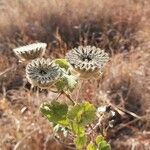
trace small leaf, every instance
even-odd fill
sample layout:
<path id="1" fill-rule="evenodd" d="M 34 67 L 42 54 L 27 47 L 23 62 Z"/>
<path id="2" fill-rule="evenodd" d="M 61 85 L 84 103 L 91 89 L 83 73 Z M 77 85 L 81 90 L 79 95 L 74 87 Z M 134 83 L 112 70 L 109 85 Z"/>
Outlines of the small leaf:
<path id="1" fill-rule="evenodd" d="M 101 135 L 99 135 L 97 136 L 95 141 L 97 145 L 101 142 L 104 141 L 104 137 Z"/>
<path id="2" fill-rule="evenodd" d="M 85 133 L 84 128 L 78 124 L 76 123 L 71 123 L 72 132 L 76 135 L 79 136 L 83 136 Z"/>
<path id="3" fill-rule="evenodd" d="M 96 115 L 96 110 L 94 106 L 88 102 L 85 102 L 82 107 L 83 107 L 83 114 L 81 116 L 80 124 L 85 125 L 89 124 L 95 119 Z"/>
<path id="4" fill-rule="evenodd" d="M 74 106 L 68 111 L 68 115 L 67 116 L 69 120 L 77 123 L 82 126 L 85 126 L 92 122 L 95 118 L 96 114 L 95 115 L 96 110 L 94 106 L 88 102 L 83 102 L 85 103 L 78 104 Z"/>
<path id="5" fill-rule="evenodd" d="M 111 150 L 111 148 L 109 144 L 105 141 L 103 141 L 99 143 L 98 146 L 99 150 Z"/>
<path id="6" fill-rule="evenodd" d="M 79 149 L 77 150 L 83 149 L 84 146 L 86 146 L 86 136 L 85 135 L 83 136 L 77 136 L 74 141 L 75 144 L 77 149 Z"/>
<path id="7" fill-rule="evenodd" d="M 68 112 L 68 115 L 67 116 L 70 120 L 75 121 L 76 118 L 77 120 L 78 115 L 78 113 L 79 115 L 82 110 L 82 104 L 77 104 L 71 108 Z M 77 122 L 77 121 L 76 120 L 76 122 Z"/>
<path id="8" fill-rule="evenodd" d="M 40 109 L 44 116 L 45 116 L 49 119 L 48 120 L 54 123 L 59 124 L 63 126 L 67 126 L 68 125 L 68 121 L 66 117 L 67 115 L 68 110 L 68 106 L 66 104 L 62 104 L 58 102 L 54 101 L 52 101 L 51 104 L 43 104 Z"/>
<path id="9" fill-rule="evenodd" d="M 66 73 L 63 77 L 67 84 L 67 88 L 72 92 L 75 87 L 77 83 L 76 78 L 72 75 L 67 75 Z"/>
<path id="10" fill-rule="evenodd" d="M 60 67 L 65 69 L 68 70 L 69 66 L 69 64 L 66 59 L 55 59 L 54 62 L 60 66 Z"/>
<path id="11" fill-rule="evenodd" d="M 61 91 L 65 90 L 67 84 L 68 84 L 66 80 L 63 78 L 55 84 L 57 89 L 57 90 L 61 92 Z"/>
<path id="12" fill-rule="evenodd" d="M 55 84 L 58 91 L 66 90 L 70 89 L 68 90 L 72 92 L 75 87 L 77 83 L 76 78 L 74 76 L 70 75 L 64 73 L 62 79 Z"/>
<path id="13" fill-rule="evenodd" d="M 87 147 L 87 150 L 97 150 L 97 146 L 92 142 L 90 142 Z"/>

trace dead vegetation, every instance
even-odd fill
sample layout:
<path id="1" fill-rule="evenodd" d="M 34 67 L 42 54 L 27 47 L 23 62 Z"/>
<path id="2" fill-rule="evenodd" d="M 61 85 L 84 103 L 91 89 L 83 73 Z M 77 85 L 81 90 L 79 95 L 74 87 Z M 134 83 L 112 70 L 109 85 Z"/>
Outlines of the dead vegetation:
<path id="1" fill-rule="evenodd" d="M 109 134 L 108 139 L 110 140 L 114 150 L 126 149 L 139 150 L 149 149 L 150 145 L 150 119 L 149 115 L 150 109 L 150 72 L 149 68 L 150 64 L 150 32 L 149 28 L 150 20 L 150 4 L 149 0 L 115 0 L 95 0 L 94 3 L 90 0 L 74 0 L 70 1 L 60 0 L 62 1 L 54 0 L 53 1 L 47 0 L 28 0 L 24 1 L 14 0 L 1 0 L 0 3 L 0 89 L 1 94 L 0 105 L 0 149 L 5 150 L 24 150 L 33 150 L 31 149 L 43 150 L 50 149 L 55 150 L 64 149 L 61 145 L 53 141 L 50 136 L 51 132 L 49 124 L 39 113 L 38 107 L 43 101 L 51 99 L 56 95 L 42 93 L 40 97 L 35 93 L 30 93 L 28 86 L 24 87 L 24 66 L 20 65 L 14 55 L 12 49 L 18 46 L 37 41 L 48 43 L 47 57 L 57 57 L 64 56 L 65 52 L 69 49 L 79 45 L 95 45 L 105 50 L 110 53 L 111 59 L 106 68 L 103 79 L 100 83 L 98 89 L 96 89 L 97 82 L 93 81 L 86 82 L 81 89 L 79 96 L 84 99 L 93 100 L 97 106 L 106 95 L 111 104 L 115 105 L 115 107 L 120 107 L 141 117 L 142 118 L 138 119 L 130 114 L 125 113 L 122 117 L 120 122 L 116 125 L 114 129 L 108 130 Z"/>

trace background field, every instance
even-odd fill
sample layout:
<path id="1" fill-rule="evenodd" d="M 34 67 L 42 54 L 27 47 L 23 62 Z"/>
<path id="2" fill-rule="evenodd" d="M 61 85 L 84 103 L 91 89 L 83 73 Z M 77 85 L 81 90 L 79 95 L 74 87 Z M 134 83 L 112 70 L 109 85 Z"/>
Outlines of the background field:
<path id="1" fill-rule="evenodd" d="M 97 107 L 107 94 L 109 102 L 142 117 L 139 119 L 128 114 L 124 115 L 120 122 L 109 133 L 109 139 L 114 150 L 150 150 L 150 144 L 150 68 L 150 0 L 59 0 L 0 0 L 0 150 L 61 150 L 66 149 L 64 146 L 54 141 L 51 135 L 51 129 L 47 120 L 40 115 L 39 108 L 40 104 L 47 100 L 52 100 L 56 95 L 42 91 L 39 96 L 36 91 L 31 93 L 29 85 L 24 86 L 25 80 L 24 70 L 25 66 L 19 64 L 17 59 L 13 53 L 12 49 L 23 45 L 35 42 L 46 42 L 48 45 L 46 57 L 55 58 L 63 57 L 68 50 L 79 45 L 94 45 L 103 49 L 110 54 L 111 59 L 106 68 L 103 79 L 99 84 L 94 81 L 85 81 L 80 91 L 74 91 L 79 93 L 79 99 L 85 99 L 93 102 Z"/>

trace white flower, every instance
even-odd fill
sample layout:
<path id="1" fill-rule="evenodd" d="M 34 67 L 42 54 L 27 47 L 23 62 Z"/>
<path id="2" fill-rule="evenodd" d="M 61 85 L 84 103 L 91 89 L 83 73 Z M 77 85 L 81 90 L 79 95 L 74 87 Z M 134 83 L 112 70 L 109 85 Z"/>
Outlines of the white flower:
<path id="1" fill-rule="evenodd" d="M 99 49 L 101 48 L 97 48 L 94 46 L 88 46 L 82 47 L 84 46 L 80 46 L 77 48 L 75 48 L 69 51 L 66 55 L 66 57 L 70 64 L 72 69 L 71 70 L 73 74 L 75 74 L 79 73 L 79 77 L 84 79 L 93 78 L 99 78 L 101 76 L 103 68 L 106 62 L 108 62 L 109 58 L 108 54 L 104 52 L 104 50 Z"/>
<path id="2" fill-rule="evenodd" d="M 44 89 L 50 88 L 52 86 L 62 77 L 62 72 L 58 65 L 51 61 L 50 59 L 38 58 L 39 59 L 32 60 L 26 67 L 26 76 L 28 80 L 33 86 L 37 86 Z"/>
<path id="3" fill-rule="evenodd" d="M 44 55 L 45 53 L 46 48 L 47 44 L 45 43 L 35 43 L 31 44 L 17 48 L 13 49 L 14 53 L 18 56 L 21 61 L 29 61 L 35 59 Z"/>

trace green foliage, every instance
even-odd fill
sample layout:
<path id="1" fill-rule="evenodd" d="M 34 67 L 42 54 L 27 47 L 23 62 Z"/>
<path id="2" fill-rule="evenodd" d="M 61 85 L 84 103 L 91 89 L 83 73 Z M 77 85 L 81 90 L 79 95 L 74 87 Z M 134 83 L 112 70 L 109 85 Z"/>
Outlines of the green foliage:
<path id="1" fill-rule="evenodd" d="M 68 110 L 68 108 L 67 104 L 62 104 L 58 102 L 54 101 L 53 101 L 49 104 L 43 104 L 41 107 L 41 111 L 49 120 L 49 121 L 60 124 L 60 121 L 66 121 L 70 123 L 70 124 L 74 126 L 78 125 L 82 127 L 83 126 L 85 126 L 92 122 L 94 119 L 96 114 L 95 113 L 96 111 L 94 106 L 88 102 L 83 102 L 85 103 L 78 104 L 74 106 L 70 106 Z"/>
<path id="2" fill-rule="evenodd" d="M 68 70 L 69 66 L 69 64 L 66 59 L 55 59 L 54 62 L 60 66 L 60 67 L 66 69 L 64 70 Z"/>
<path id="3" fill-rule="evenodd" d="M 110 150 L 110 145 L 107 143 L 102 135 L 98 135 L 100 136 L 97 136 L 95 141 L 98 146 L 99 150 Z"/>
<path id="4" fill-rule="evenodd" d="M 70 122 L 70 126 L 71 126 L 72 132 L 76 135 L 78 136 L 83 136 L 86 133 L 84 132 L 84 127 L 81 126 L 77 123 L 76 122 L 73 122 L 73 123 Z M 69 120 L 70 121 L 70 120 Z"/>
<path id="5" fill-rule="evenodd" d="M 98 149 L 101 150 L 111 150 L 110 145 L 105 141 L 101 141 L 98 145 Z"/>
<path id="6" fill-rule="evenodd" d="M 111 149 L 110 145 L 106 142 L 103 136 L 99 135 L 100 136 L 97 136 L 94 143 L 92 142 L 89 143 L 87 147 L 87 150 L 111 150 Z"/>
<path id="7" fill-rule="evenodd" d="M 74 140 L 75 146 L 76 144 L 76 148 L 80 150 L 81 149 L 86 145 L 86 136 L 84 135 L 82 136 L 77 136 Z"/>
<path id="8" fill-rule="evenodd" d="M 87 147 L 87 150 L 97 150 L 97 146 L 94 144 L 96 143 L 90 142 Z"/>
<path id="9" fill-rule="evenodd" d="M 44 116 L 46 116 L 47 119 L 51 122 L 65 126 L 69 125 L 68 124 L 67 118 L 66 117 L 68 110 L 68 106 L 66 104 L 62 104 L 58 102 L 54 101 L 52 101 L 51 104 L 43 104 L 40 109 Z"/>
<path id="10" fill-rule="evenodd" d="M 85 133 L 85 129 L 95 118 L 96 114 L 96 110 L 94 106 L 88 102 L 85 102 L 71 106 L 68 107 L 67 104 L 62 104 L 58 102 L 54 101 L 53 101 L 49 104 L 43 104 L 40 109 L 41 111 L 48 120 L 54 124 L 54 131 L 59 133 L 59 132 L 63 133 L 63 134 L 66 138 L 69 130 L 74 136 L 74 144 L 75 144 L 77 149 L 79 150 L 84 149 L 87 143 L 87 138 Z M 110 146 L 105 140 L 103 136 L 99 135 L 100 136 L 97 136 L 94 142 L 90 142 L 87 147 L 87 150 L 109 150 L 111 149 Z"/>
<path id="11" fill-rule="evenodd" d="M 67 80 L 66 82 L 65 78 L 63 78 L 55 84 L 57 89 L 57 90 L 61 92 L 61 91 L 65 90 L 67 84 Z"/>
<path id="12" fill-rule="evenodd" d="M 77 83 L 77 81 L 75 77 L 71 75 L 66 75 L 68 74 L 64 75 L 64 78 L 67 82 L 67 88 L 72 92 L 75 87 Z"/>
<path id="13" fill-rule="evenodd" d="M 66 128 L 71 131 L 74 135 L 75 137 L 74 142 L 76 146 L 77 149 L 81 149 L 86 146 L 86 141 L 87 141 L 85 133 L 85 127 L 92 122 L 95 118 L 96 114 L 96 110 L 94 106 L 88 102 L 86 102 L 72 106 L 68 107 L 66 104 L 62 104 L 58 102 L 54 101 L 53 101 L 49 104 L 43 104 L 41 107 L 41 111 L 48 120 L 54 124 L 55 124 L 54 130 L 57 132 L 58 132 L 62 131 L 64 135 L 67 135 L 67 130 L 64 128 Z"/>
<path id="14" fill-rule="evenodd" d="M 74 76 L 70 75 L 64 73 L 62 79 L 56 83 L 56 87 L 58 91 L 68 90 L 72 92 L 75 87 L 77 83 L 76 78 Z"/>
<path id="15" fill-rule="evenodd" d="M 77 81 L 75 77 L 69 74 L 68 73 L 69 66 L 70 66 L 66 59 L 55 59 L 54 62 L 60 66 L 61 69 L 62 67 L 63 75 L 60 81 L 59 81 L 55 84 L 58 91 L 68 90 L 72 92 L 75 87 L 77 83 Z"/>
<path id="16" fill-rule="evenodd" d="M 68 114 L 68 118 L 71 122 L 75 122 L 81 126 L 85 126 L 91 123 L 95 118 L 96 114 L 95 114 L 96 112 L 95 107 L 91 104 L 88 102 L 83 102 L 85 103 L 78 104 L 74 106 L 69 110 Z"/>
<path id="17" fill-rule="evenodd" d="M 104 141 L 104 137 L 102 135 L 98 135 L 95 140 L 95 141 L 97 145 L 103 141 Z"/>

